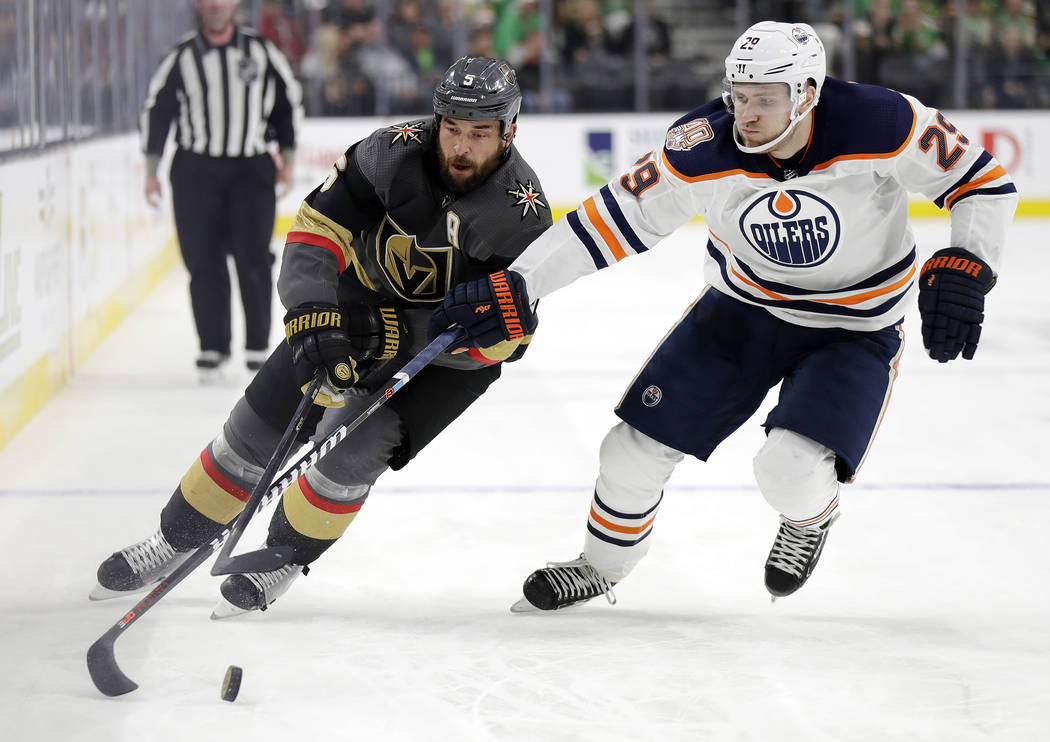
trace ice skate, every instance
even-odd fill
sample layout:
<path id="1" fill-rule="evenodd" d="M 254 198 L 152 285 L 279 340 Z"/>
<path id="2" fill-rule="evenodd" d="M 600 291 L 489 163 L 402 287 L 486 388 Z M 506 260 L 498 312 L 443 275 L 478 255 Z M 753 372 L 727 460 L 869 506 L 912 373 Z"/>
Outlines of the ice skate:
<path id="1" fill-rule="evenodd" d="M 229 355 L 220 353 L 217 351 L 207 350 L 201 352 L 195 363 L 198 373 L 200 383 L 206 385 L 220 383 L 225 379 L 224 368 L 225 364 L 229 361 Z"/>
<path id="2" fill-rule="evenodd" d="M 577 559 L 561 563 L 550 562 L 546 567 L 532 573 L 526 580 L 523 586 L 524 597 L 516 602 L 511 608 L 512 613 L 524 613 L 538 610 L 547 611 L 556 610 L 585 602 L 603 593 L 611 605 L 616 603 L 616 599 L 612 589 L 615 584 L 604 577 L 588 563 L 585 556 L 581 554 Z"/>
<path id="3" fill-rule="evenodd" d="M 245 364 L 248 371 L 254 373 L 260 370 L 269 356 L 269 351 L 265 350 L 245 350 Z"/>
<path id="4" fill-rule="evenodd" d="M 781 517 L 780 527 L 765 565 L 765 585 L 773 600 L 792 594 L 802 587 L 814 570 L 826 541 L 828 530 L 838 517 L 838 513 L 823 525 L 815 527 L 800 527 Z"/>
<path id="5" fill-rule="evenodd" d="M 88 596 L 92 600 L 102 600 L 144 592 L 177 569 L 194 551 L 177 552 L 168 542 L 159 528 L 154 534 L 141 541 L 113 554 L 100 565 L 97 572 L 98 583 Z"/>
<path id="6" fill-rule="evenodd" d="M 300 565 L 290 564 L 274 571 L 247 573 L 230 575 L 223 582 L 220 588 L 222 597 L 210 616 L 214 620 L 223 619 L 258 610 L 265 611 L 274 601 L 288 590 L 292 582 L 301 574 L 308 574 L 310 568 Z"/>

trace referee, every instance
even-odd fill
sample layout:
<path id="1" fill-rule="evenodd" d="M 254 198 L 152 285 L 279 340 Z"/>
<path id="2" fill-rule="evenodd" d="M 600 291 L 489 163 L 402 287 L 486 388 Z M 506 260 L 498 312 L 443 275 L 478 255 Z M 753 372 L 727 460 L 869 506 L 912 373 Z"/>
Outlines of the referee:
<path id="1" fill-rule="evenodd" d="M 271 316 L 273 255 L 269 248 L 275 217 L 277 180 L 290 186 L 297 125 L 302 118 L 301 91 L 284 56 L 271 42 L 232 21 L 238 0 L 195 0 L 200 30 L 183 38 L 162 61 L 151 80 L 141 119 L 142 142 L 146 158 L 145 196 L 152 205 L 160 204 L 158 165 L 170 129 L 174 124 L 176 148 L 170 174 L 176 228 L 182 256 L 190 276 L 190 298 L 201 349 L 196 362 L 203 381 L 217 375 L 221 366 L 229 360 L 231 340 L 231 289 L 226 255 L 234 258 L 246 323 L 245 363 L 250 371 L 258 370 L 268 355 Z M 275 140 L 280 153 L 271 155 L 270 142 Z"/>

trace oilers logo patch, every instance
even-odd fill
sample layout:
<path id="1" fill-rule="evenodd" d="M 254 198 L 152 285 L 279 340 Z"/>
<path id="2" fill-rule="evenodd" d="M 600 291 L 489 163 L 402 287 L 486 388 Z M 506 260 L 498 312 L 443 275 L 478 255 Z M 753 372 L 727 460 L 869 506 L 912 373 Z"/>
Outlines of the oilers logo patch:
<path id="1" fill-rule="evenodd" d="M 642 402 L 647 407 L 654 407 L 659 404 L 662 399 L 662 391 L 657 385 L 651 385 L 642 392 Z"/>
<path id="2" fill-rule="evenodd" d="M 538 208 L 549 209 L 548 205 L 542 200 L 542 192 L 536 190 L 533 181 L 529 180 L 523 184 L 519 181 L 516 181 L 517 188 L 513 189 L 507 189 L 506 194 L 516 198 L 513 207 L 522 206 L 521 218 L 523 221 L 530 211 L 538 218 Z"/>
<path id="3" fill-rule="evenodd" d="M 415 122 L 410 124 L 406 124 L 390 127 L 386 132 L 393 135 L 390 144 L 391 146 L 400 142 L 407 145 L 410 141 L 418 144 L 422 144 L 419 134 L 422 133 L 421 122 Z"/>
<path id="4" fill-rule="evenodd" d="M 665 138 L 665 148 L 674 151 L 689 151 L 699 144 L 712 139 L 714 135 L 711 126 L 706 118 L 700 118 L 669 129 Z"/>
<path id="5" fill-rule="evenodd" d="M 769 261 L 781 266 L 804 268 L 818 265 L 829 259 L 838 246 L 841 232 L 839 216 L 836 209 L 826 200 L 806 190 L 795 188 L 780 188 L 762 193 L 743 209 L 739 221 L 739 228 L 747 243 Z"/>

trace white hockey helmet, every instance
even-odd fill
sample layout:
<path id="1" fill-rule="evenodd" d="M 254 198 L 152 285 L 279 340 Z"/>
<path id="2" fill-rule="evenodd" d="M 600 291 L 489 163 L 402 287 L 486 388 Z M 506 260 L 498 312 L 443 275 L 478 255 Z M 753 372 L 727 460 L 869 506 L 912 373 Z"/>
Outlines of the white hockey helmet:
<path id="1" fill-rule="evenodd" d="M 791 102 L 790 122 L 784 133 L 773 142 L 757 148 L 745 148 L 737 142 L 741 150 L 747 152 L 768 151 L 785 138 L 799 121 L 817 105 L 826 74 L 826 55 L 824 46 L 812 27 L 807 24 L 764 21 L 752 25 L 736 41 L 725 61 L 726 74 L 723 97 L 729 112 L 734 112 L 731 91 L 733 83 L 784 83 L 788 85 Z M 815 82 L 816 96 L 811 106 L 800 112 L 807 83 L 811 78 Z"/>

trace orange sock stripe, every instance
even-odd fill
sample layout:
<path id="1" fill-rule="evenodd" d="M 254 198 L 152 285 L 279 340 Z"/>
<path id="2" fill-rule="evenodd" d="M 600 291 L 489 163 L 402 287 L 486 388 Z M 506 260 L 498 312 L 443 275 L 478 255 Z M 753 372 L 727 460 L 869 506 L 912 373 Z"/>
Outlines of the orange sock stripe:
<path id="1" fill-rule="evenodd" d="M 652 524 L 655 519 L 655 515 L 640 526 L 624 526 L 613 523 L 600 516 L 592 506 L 590 513 L 591 519 L 606 529 L 620 533 L 629 534 L 638 534 L 648 529 Z"/>

